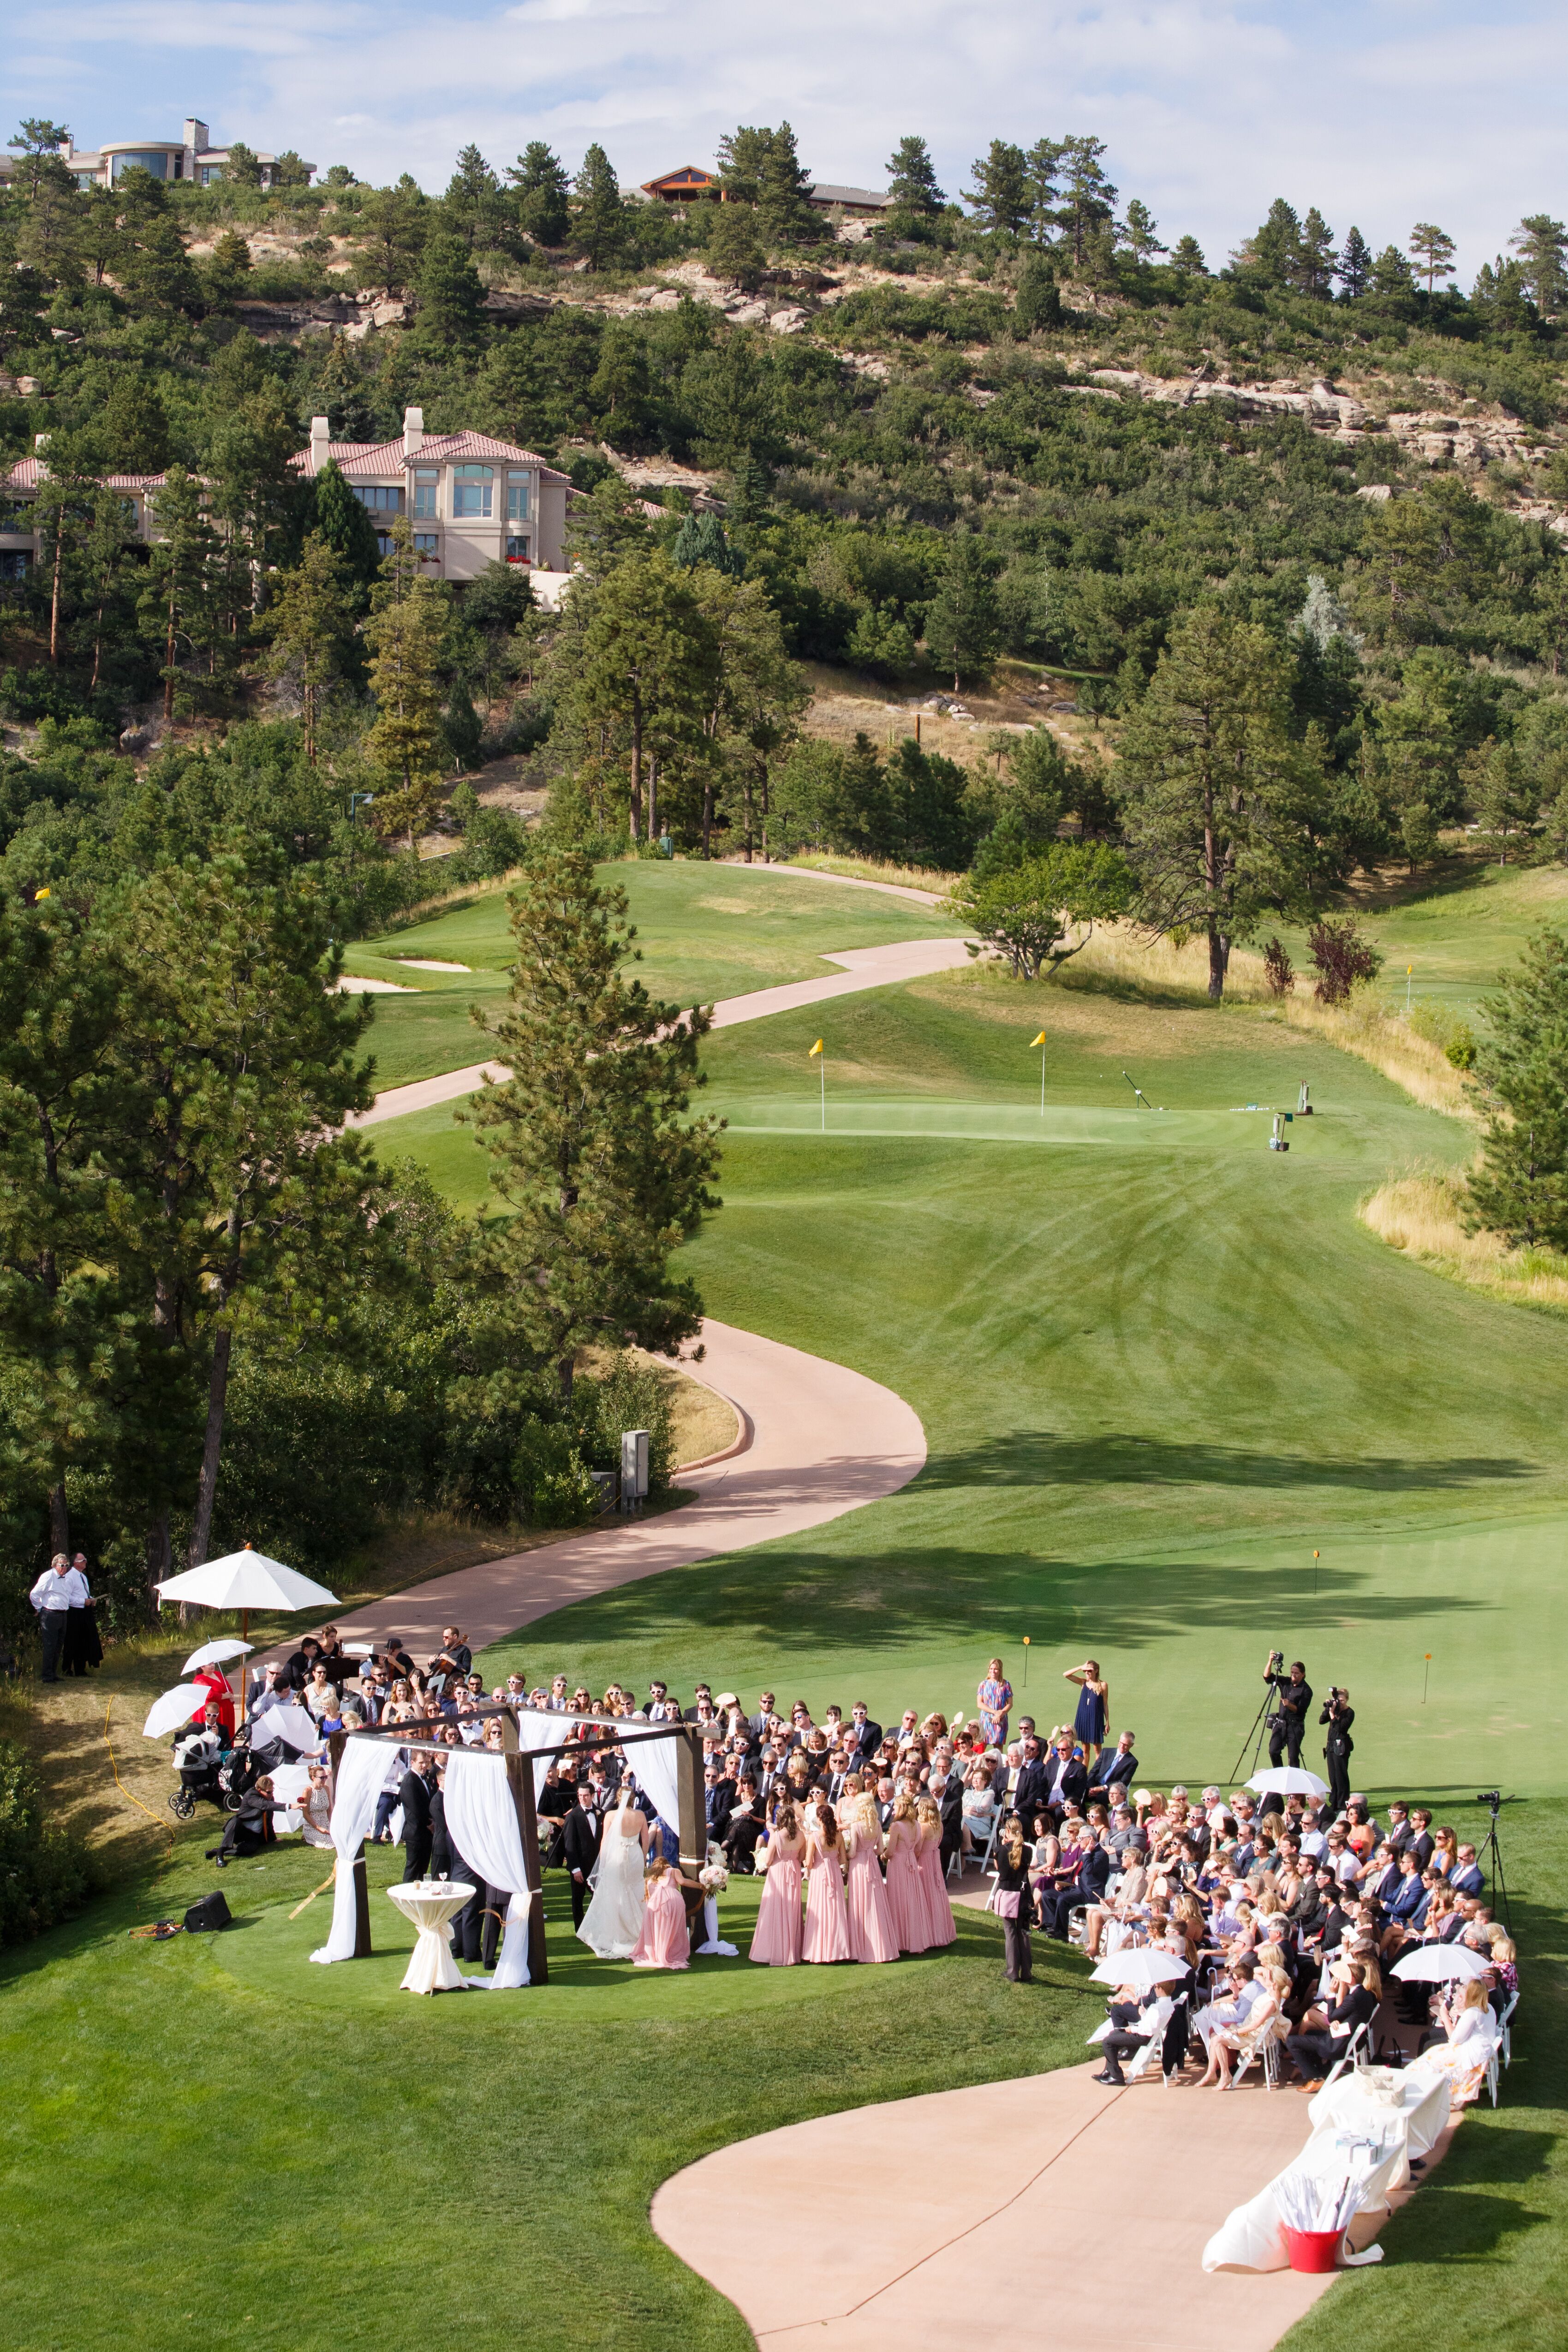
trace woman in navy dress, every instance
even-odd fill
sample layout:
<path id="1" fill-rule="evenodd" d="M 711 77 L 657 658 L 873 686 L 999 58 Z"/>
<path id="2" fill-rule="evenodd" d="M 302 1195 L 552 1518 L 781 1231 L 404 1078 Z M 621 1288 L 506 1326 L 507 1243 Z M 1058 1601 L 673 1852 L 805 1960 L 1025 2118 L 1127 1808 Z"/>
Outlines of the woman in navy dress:
<path id="1" fill-rule="evenodd" d="M 1063 1678 L 1081 1686 L 1073 1727 L 1076 1739 L 1082 1745 L 1086 1763 L 1092 1768 L 1106 1740 L 1109 1728 L 1109 1686 L 1102 1678 L 1099 1662 L 1088 1658 L 1080 1668 L 1067 1670 Z"/>

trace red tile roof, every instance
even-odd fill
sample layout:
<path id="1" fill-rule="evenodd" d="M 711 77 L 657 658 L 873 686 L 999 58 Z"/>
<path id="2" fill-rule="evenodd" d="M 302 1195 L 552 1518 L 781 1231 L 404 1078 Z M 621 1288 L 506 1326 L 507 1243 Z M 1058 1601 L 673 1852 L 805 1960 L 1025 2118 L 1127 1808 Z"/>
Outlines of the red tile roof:
<path id="1" fill-rule="evenodd" d="M 3 478 L 6 486 L 14 489 L 35 488 L 47 475 L 47 460 L 37 456 L 18 460 Z M 166 475 L 161 472 L 156 474 L 121 474 L 102 478 L 102 487 L 126 492 L 156 490 L 165 486 Z"/>
<path id="2" fill-rule="evenodd" d="M 426 434 L 415 458 L 405 458 L 402 436 L 380 444 L 330 443 L 328 451 L 347 478 L 368 478 L 391 472 L 401 473 L 408 463 L 434 464 L 490 460 L 538 467 L 543 479 L 564 483 L 569 478 L 550 466 L 537 453 L 471 430 L 447 435 Z M 309 465 L 309 450 L 299 452 L 291 462 L 301 470 Z"/>

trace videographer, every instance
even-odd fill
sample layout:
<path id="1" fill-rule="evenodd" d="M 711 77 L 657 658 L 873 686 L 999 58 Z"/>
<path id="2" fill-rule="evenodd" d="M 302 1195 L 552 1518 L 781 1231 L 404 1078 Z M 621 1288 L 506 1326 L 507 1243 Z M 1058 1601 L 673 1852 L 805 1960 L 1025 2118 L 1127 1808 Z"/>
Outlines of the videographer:
<path id="1" fill-rule="evenodd" d="M 1287 1757 L 1291 1767 L 1299 1769 L 1301 1746 L 1313 1694 L 1306 1679 L 1303 1662 L 1293 1662 L 1288 1675 L 1284 1672 L 1282 1652 L 1270 1651 L 1263 1679 L 1274 1689 L 1275 1704 L 1267 1719 L 1270 1731 L 1270 1762 L 1277 1769 Z"/>
<path id="2" fill-rule="evenodd" d="M 1324 1753 L 1327 1769 L 1329 1817 L 1333 1818 L 1343 1811 L 1349 1800 L 1349 1759 L 1354 1745 L 1349 1732 L 1354 1718 L 1354 1709 L 1350 1706 L 1348 1691 L 1333 1685 L 1320 1716 L 1320 1724 L 1328 1727 Z"/>

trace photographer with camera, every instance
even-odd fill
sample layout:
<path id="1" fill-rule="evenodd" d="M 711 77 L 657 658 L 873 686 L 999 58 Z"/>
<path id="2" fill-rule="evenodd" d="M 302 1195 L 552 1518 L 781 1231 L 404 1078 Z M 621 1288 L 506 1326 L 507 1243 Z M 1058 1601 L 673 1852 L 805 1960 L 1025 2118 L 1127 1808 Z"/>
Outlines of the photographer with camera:
<path id="1" fill-rule="evenodd" d="M 1327 1727 L 1324 1755 L 1327 1767 L 1328 1803 L 1333 1817 L 1343 1812 L 1349 1800 L 1349 1759 L 1354 1745 L 1349 1732 L 1355 1717 L 1346 1690 L 1333 1685 L 1320 1716 L 1320 1724 Z"/>
<path id="2" fill-rule="evenodd" d="M 1284 1672 L 1282 1653 L 1275 1649 L 1270 1654 L 1264 1678 L 1274 1694 L 1274 1705 L 1267 1718 L 1270 1734 L 1270 1762 L 1277 1769 L 1287 1758 L 1291 1768 L 1299 1768 L 1301 1741 L 1313 1694 L 1305 1678 L 1304 1663 L 1293 1661 L 1288 1675 Z"/>

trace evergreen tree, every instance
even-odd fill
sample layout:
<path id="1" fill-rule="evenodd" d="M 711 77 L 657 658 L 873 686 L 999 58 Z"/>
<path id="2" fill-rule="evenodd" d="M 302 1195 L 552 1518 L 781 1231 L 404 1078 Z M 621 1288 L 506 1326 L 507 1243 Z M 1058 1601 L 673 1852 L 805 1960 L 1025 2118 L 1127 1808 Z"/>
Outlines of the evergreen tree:
<path id="1" fill-rule="evenodd" d="M 6 142 L 20 157 L 16 181 L 30 200 L 37 195 L 47 162 L 57 157 L 58 151 L 68 142 L 71 135 L 68 128 L 46 118 L 25 118 L 18 130 Z"/>
<path id="2" fill-rule="evenodd" d="M 525 234 L 541 247 L 558 247 L 564 244 L 568 233 L 570 179 L 560 160 L 543 141 L 530 142 L 505 174 L 516 188 L 518 224 Z"/>
<path id="3" fill-rule="evenodd" d="M 1374 261 L 1371 251 L 1358 227 L 1353 226 L 1348 233 L 1340 258 L 1337 276 L 1345 299 L 1354 300 L 1367 292 L 1373 282 Z"/>
<path id="4" fill-rule="evenodd" d="M 965 670 L 973 677 L 984 672 L 995 656 L 999 643 L 999 615 L 997 596 L 988 564 L 977 540 L 967 533 L 955 537 L 937 593 L 927 611 L 925 639 L 929 656 L 936 668 L 952 671 L 954 692 L 959 692 Z"/>
<path id="5" fill-rule="evenodd" d="M 1455 241 L 1435 224 L 1419 221 L 1411 231 L 1408 251 L 1416 274 L 1425 278 L 1428 295 L 1434 293 L 1437 278 L 1448 278 L 1455 275 L 1453 258 L 1456 249 Z"/>
<path id="6" fill-rule="evenodd" d="M 614 169 L 602 147 L 594 142 L 588 147 L 575 181 L 569 240 L 571 249 L 586 258 L 593 271 L 612 267 L 623 251 L 626 236 L 625 208 Z"/>
<path id="7" fill-rule="evenodd" d="M 1312 206 L 1301 223 L 1292 284 L 1296 289 L 1313 299 L 1329 300 L 1339 259 L 1333 248 L 1333 232 L 1316 207 Z"/>
<path id="8" fill-rule="evenodd" d="M 372 613 L 363 633 L 371 650 L 370 680 L 377 714 L 364 742 L 367 755 L 398 780 L 392 791 L 376 794 L 375 819 L 380 833 L 402 832 L 411 849 L 440 807 L 443 738 L 438 667 L 446 622 L 445 603 L 435 583 L 420 576 L 410 521 L 400 515 L 392 527 L 392 548 L 372 596 Z"/>
<path id="9" fill-rule="evenodd" d="M 1415 278 L 1408 261 L 1398 247 L 1389 245 L 1376 257 L 1373 264 L 1372 290 L 1379 297 L 1396 300 L 1415 292 Z"/>
<path id="10" fill-rule="evenodd" d="M 1474 1230 L 1496 1231 L 1513 1244 L 1568 1249 L 1568 938 L 1546 929 L 1532 937 L 1521 965 L 1504 978 L 1498 992 L 1484 1003 L 1489 1025 L 1479 1071 L 1495 1107 L 1485 1129 L 1480 1170 L 1469 1180 L 1467 1223 Z"/>
<path id="11" fill-rule="evenodd" d="M 1543 314 L 1558 310 L 1568 289 L 1568 227 L 1546 214 L 1526 216 L 1508 242 L 1519 256 L 1523 279 L 1537 310 Z"/>
<path id="12" fill-rule="evenodd" d="M 626 558 L 592 587 L 579 635 L 564 639 L 551 669 L 580 744 L 604 743 L 608 757 L 625 759 L 628 785 L 628 830 L 633 842 L 642 835 L 651 762 L 674 760 L 700 730 L 702 713 L 711 701 L 717 650 L 687 573 L 658 552 Z M 654 837 L 649 808 L 649 838 Z"/>
<path id="13" fill-rule="evenodd" d="M 727 576 L 742 577 L 745 572 L 745 557 L 728 544 L 722 520 L 713 512 L 694 512 L 685 516 L 670 547 L 671 561 L 686 571 L 704 564 Z"/>
<path id="14" fill-rule="evenodd" d="M 223 171 L 224 181 L 233 185 L 259 188 L 262 181 L 262 167 L 258 158 L 244 141 L 230 143 Z"/>
<path id="15" fill-rule="evenodd" d="M 1114 923 L 1129 911 L 1137 895 L 1133 876 L 1121 852 L 1103 843 L 1054 842 L 1009 859 L 996 855 L 976 869 L 954 894 L 950 910 L 1006 961 L 1015 978 L 1032 982 L 1049 962 L 1053 972 L 1089 944 L 1096 922 Z M 1083 937 L 1070 949 L 1061 946 L 1071 928 L 1083 926 Z"/>
<path id="16" fill-rule="evenodd" d="M 1143 890 L 1145 917 L 1159 931 L 1203 929 L 1209 944 L 1209 996 L 1221 998 L 1231 945 L 1252 932 L 1263 915 L 1300 905 L 1314 867 L 1313 825 L 1322 796 L 1321 773 L 1312 751 L 1291 739 L 1290 662 L 1264 627 L 1230 619 L 1210 606 L 1199 606 L 1173 630 L 1144 699 L 1125 722 L 1115 779 L 1129 854 Z"/>
<path id="17" fill-rule="evenodd" d="M 465 681 L 458 677 L 451 688 L 443 719 L 443 729 L 446 743 L 459 770 L 478 765 L 483 736 L 483 728 Z"/>
<path id="18" fill-rule="evenodd" d="M 1284 198 L 1275 198 L 1263 223 L 1234 257 L 1234 264 L 1240 273 L 1270 288 L 1285 288 L 1296 283 L 1301 263 L 1301 222 L 1293 207 Z"/>
<path id="19" fill-rule="evenodd" d="M 1117 191 L 1105 176 L 1100 160 L 1106 151 L 1104 142 L 1087 136 L 1066 138 L 1061 143 L 1062 182 L 1061 200 L 1055 217 L 1071 251 L 1074 269 L 1082 269 L 1088 246 L 1097 230 L 1112 223 Z"/>
<path id="20" fill-rule="evenodd" d="M 818 221 L 808 200 L 813 181 L 800 163 L 791 125 L 785 120 L 769 135 L 758 174 L 757 219 L 760 237 L 769 248 L 797 247 L 815 242 L 819 232 Z"/>
<path id="21" fill-rule="evenodd" d="M 370 583 L 378 577 L 382 557 L 375 526 L 367 509 L 345 479 L 335 459 L 329 458 L 313 479 L 314 528 L 339 561 L 341 573 L 356 609 L 364 609 Z"/>
<path id="22" fill-rule="evenodd" d="M 206 516 L 202 484 L 181 466 L 169 468 L 164 486 L 152 501 L 159 533 L 149 552 L 148 583 L 140 606 L 144 632 L 162 650 L 161 675 L 164 682 L 163 716 L 166 726 L 175 717 L 176 686 L 183 675 L 180 653 L 194 654 L 202 640 L 209 573 L 217 545 Z"/>
<path id="23" fill-rule="evenodd" d="M 469 337 L 484 308 L 485 289 L 475 267 L 468 245 L 460 236 L 441 231 L 429 238 L 422 254 L 417 282 L 417 301 L 420 330 L 427 341 L 437 349 Z"/>
<path id="24" fill-rule="evenodd" d="M 234 302 L 243 290 L 252 270 L 251 248 L 246 239 L 235 229 L 227 228 L 220 236 L 206 267 L 206 287 L 216 303 L 225 306 Z"/>
<path id="25" fill-rule="evenodd" d="M 413 284 L 418 270 L 420 257 L 430 231 L 429 201 L 410 176 L 404 173 L 394 186 L 369 192 L 356 213 L 359 231 L 358 255 L 369 282 L 382 287 L 389 297 Z"/>
<path id="26" fill-rule="evenodd" d="M 994 139 L 986 156 L 977 159 L 971 168 L 974 189 L 964 193 L 963 201 L 968 205 L 984 228 L 999 234 L 1019 236 L 1032 215 L 1033 201 L 1027 160 L 1021 148 L 1010 142 Z"/>
<path id="27" fill-rule="evenodd" d="M 1019 278 L 1014 313 L 1017 331 L 1022 334 L 1060 326 L 1062 320 L 1062 305 L 1052 261 L 1044 254 L 1031 254 L 1026 258 Z"/>
<path id="28" fill-rule="evenodd" d="M 767 266 L 767 255 L 758 232 L 758 206 L 737 200 L 711 206 L 706 256 L 710 269 L 721 278 L 731 281 L 747 292 L 754 292 L 760 284 Z"/>
<path id="29" fill-rule="evenodd" d="M 680 1242 L 717 1202 L 707 1187 L 719 1164 L 718 1121 L 686 1118 L 710 1014 L 657 1002 L 622 969 L 632 950 L 624 892 L 598 886 L 590 858 L 562 850 L 540 857 L 510 898 L 516 953 L 507 1008 L 489 1034 L 491 1050 L 513 1073 L 504 1084 L 486 1087 L 469 1115 L 492 1155 L 491 1178 L 505 1213 L 485 1229 L 482 1265 L 528 1371 L 553 1366 L 562 1393 L 570 1396 L 577 1352 L 589 1344 L 673 1354 L 699 1329 L 703 1307 L 690 1280 L 673 1276 L 669 1260 Z"/>
<path id="30" fill-rule="evenodd" d="M 270 668 L 274 677 L 297 672 L 300 684 L 305 757 L 315 763 L 319 719 L 325 694 L 352 658 L 353 615 L 352 587 L 342 562 L 329 541 L 315 530 L 306 539 L 298 567 L 278 576 L 269 603 L 267 625 L 274 647 Z"/>
<path id="31" fill-rule="evenodd" d="M 934 164 L 925 141 L 918 135 L 908 134 L 902 138 L 886 165 L 889 194 L 900 209 L 915 215 L 933 216 L 942 209 L 946 200 L 936 181 Z"/>
<path id="32" fill-rule="evenodd" d="M 1465 760 L 1461 772 L 1474 814 L 1479 845 L 1494 855 L 1500 866 L 1524 862 L 1542 795 L 1532 785 L 1516 746 L 1490 738 Z"/>
<path id="33" fill-rule="evenodd" d="M 1030 201 L 1029 232 L 1033 242 L 1043 247 L 1051 241 L 1051 230 L 1057 217 L 1061 164 L 1067 142 L 1042 137 L 1029 150 L 1025 159 L 1027 182 Z"/>
<path id="34" fill-rule="evenodd" d="M 1202 278 L 1207 275 L 1207 262 L 1197 240 L 1190 235 L 1184 235 L 1172 251 L 1171 267 L 1178 275 L 1188 278 Z"/>
<path id="35" fill-rule="evenodd" d="M 442 200 L 441 215 L 445 232 L 460 239 L 470 252 L 506 247 L 513 242 L 516 224 L 513 207 L 507 202 L 497 177 L 476 144 L 469 143 L 460 153 L 455 171 Z"/>
<path id="36" fill-rule="evenodd" d="M 762 173 L 774 134 L 767 127 L 741 126 L 720 138 L 717 159 L 722 202 L 755 205 L 758 201 Z"/>
<path id="37" fill-rule="evenodd" d="M 1167 249 L 1158 237 L 1156 223 L 1146 206 L 1135 197 L 1128 203 L 1124 233 L 1125 245 L 1138 265 L 1145 266 Z"/>

